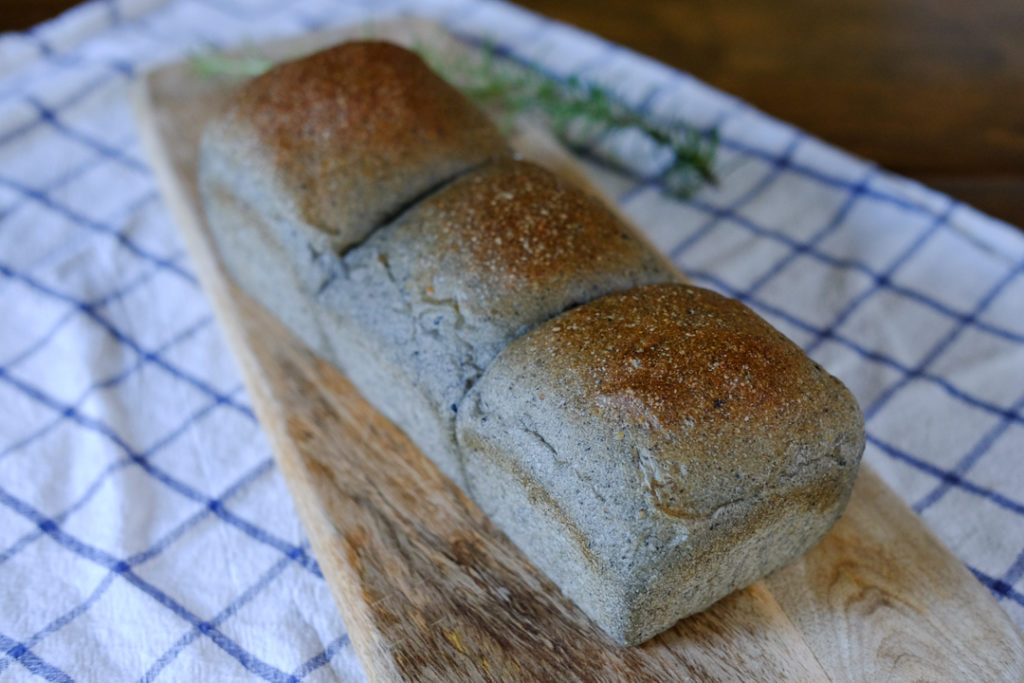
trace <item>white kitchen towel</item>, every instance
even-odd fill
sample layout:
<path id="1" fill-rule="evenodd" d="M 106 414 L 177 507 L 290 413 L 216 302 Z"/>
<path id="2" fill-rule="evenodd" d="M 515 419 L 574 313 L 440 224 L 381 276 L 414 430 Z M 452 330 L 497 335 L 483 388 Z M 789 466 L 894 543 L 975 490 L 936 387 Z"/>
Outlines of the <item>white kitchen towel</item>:
<path id="1" fill-rule="evenodd" d="M 595 179 L 679 266 L 700 284 L 743 299 L 851 386 L 865 410 L 869 436 L 866 458 L 988 587 L 1019 626 L 1024 621 L 1024 235 L 948 198 L 844 154 L 684 75 L 589 35 L 499 2 L 466 0 L 378 1 L 111 0 L 90 2 L 29 32 L 0 36 L 0 520 L 0 679 L 95 680 L 360 680 L 362 672 L 174 227 L 142 156 L 128 101 L 128 84 L 147 67 L 206 49 L 239 46 L 318 29 L 410 13 L 434 18 L 470 41 L 487 41 L 509 56 L 548 71 L 604 83 L 644 114 L 721 130 L 723 182 L 683 202 L 662 194 L 657 173 L 631 178 L 603 166 L 600 146 L 578 153 Z"/>

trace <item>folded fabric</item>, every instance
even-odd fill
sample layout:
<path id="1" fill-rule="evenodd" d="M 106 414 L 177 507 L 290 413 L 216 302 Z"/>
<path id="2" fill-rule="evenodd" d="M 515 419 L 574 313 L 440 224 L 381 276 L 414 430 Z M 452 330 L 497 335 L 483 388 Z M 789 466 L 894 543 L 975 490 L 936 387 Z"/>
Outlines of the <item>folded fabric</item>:
<path id="1" fill-rule="evenodd" d="M 361 669 L 192 269 L 141 153 L 129 102 L 129 84 L 145 68 L 202 50 L 239 46 L 329 27 L 412 13 L 433 18 L 470 41 L 494 43 L 506 54 L 557 75 L 574 75 L 609 86 L 647 117 L 677 119 L 720 130 L 722 183 L 682 202 L 662 192 L 655 167 L 639 179 L 608 170 L 599 145 L 579 157 L 592 178 L 694 282 L 745 301 L 851 387 L 866 412 L 869 462 L 993 592 L 1018 625 L 1024 626 L 1024 471 L 1019 465 L 1024 419 L 1024 235 L 935 192 L 844 154 L 689 77 L 592 36 L 495 0 L 398 0 L 379 2 L 196 0 L 113 0 L 89 2 L 29 32 L 0 36 L 0 357 L 0 681 L 35 675 L 51 680 L 362 680 Z M 637 159 L 658 156 L 636 144 Z M 630 147 L 628 138 L 603 143 Z"/>

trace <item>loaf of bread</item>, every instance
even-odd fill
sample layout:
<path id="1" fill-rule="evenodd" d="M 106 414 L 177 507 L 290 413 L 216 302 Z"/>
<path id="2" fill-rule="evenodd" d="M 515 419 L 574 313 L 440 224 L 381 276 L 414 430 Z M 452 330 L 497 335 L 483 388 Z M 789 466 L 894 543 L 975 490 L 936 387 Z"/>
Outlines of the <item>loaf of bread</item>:
<path id="1" fill-rule="evenodd" d="M 744 305 L 683 283 L 670 266 L 601 202 L 537 165 L 514 158 L 488 120 L 411 53 L 381 42 L 349 43 L 279 67 L 247 84 L 202 137 L 200 183 L 203 201 L 222 258 L 235 279 L 318 353 L 344 370 L 368 400 L 405 432 L 553 581 L 614 639 L 622 644 L 637 644 L 807 551 L 833 525 L 847 503 L 864 446 L 863 419 L 848 390 Z"/>

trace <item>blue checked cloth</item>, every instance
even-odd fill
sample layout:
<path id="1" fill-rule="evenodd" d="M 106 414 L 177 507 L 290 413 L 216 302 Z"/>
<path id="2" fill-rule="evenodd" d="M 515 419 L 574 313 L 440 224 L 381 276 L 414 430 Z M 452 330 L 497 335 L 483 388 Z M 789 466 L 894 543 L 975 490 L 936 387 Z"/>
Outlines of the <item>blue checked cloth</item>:
<path id="1" fill-rule="evenodd" d="M 746 301 L 852 387 L 866 412 L 869 434 L 866 458 L 988 587 L 1019 626 L 1024 618 L 1024 234 L 934 192 L 855 159 L 692 79 L 599 39 L 495 1 L 375 1 L 112 0 L 91 2 L 27 33 L 0 36 L 0 572 L 0 679 L 95 680 L 360 680 L 363 674 L 200 288 L 143 158 L 127 97 L 130 81 L 149 66 L 203 50 L 243 45 L 317 29 L 412 13 L 435 18 L 460 35 L 493 41 L 504 53 L 552 72 L 603 82 L 647 114 L 721 128 L 724 183 L 682 203 L 660 193 L 657 174 L 628 178 L 600 164 L 600 146 L 580 156 L 590 174 L 694 281 Z"/>

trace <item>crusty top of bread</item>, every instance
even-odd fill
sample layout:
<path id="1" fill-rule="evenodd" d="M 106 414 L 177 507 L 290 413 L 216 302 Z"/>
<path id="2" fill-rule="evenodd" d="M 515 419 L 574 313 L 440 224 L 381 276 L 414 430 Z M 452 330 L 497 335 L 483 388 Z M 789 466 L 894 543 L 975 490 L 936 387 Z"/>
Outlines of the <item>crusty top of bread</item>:
<path id="1" fill-rule="evenodd" d="M 769 489 L 779 480 L 802 480 L 816 470 L 809 460 L 824 457 L 835 467 L 855 472 L 863 442 L 863 423 L 858 406 L 846 388 L 794 344 L 743 304 L 704 289 L 678 284 L 648 286 L 607 296 L 569 311 L 508 346 L 491 368 L 514 368 L 519 386 L 552 386 L 558 389 L 535 399 L 571 421 L 603 426 L 604 433 L 590 432 L 606 443 L 621 442 L 636 454 L 646 498 L 662 515 L 687 519 L 706 518 L 721 507 Z M 824 479 L 821 501 L 834 502 L 835 477 Z M 805 492 L 814 498 L 813 486 Z"/>
<path id="2" fill-rule="evenodd" d="M 437 75 L 414 53 L 387 42 L 362 41 L 344 43 L 302 59 L 279 65 L 245 85 L 208 134 L 244 168 L 255 163 L 274 176 L 275 190 L 288 196 L 291 207 L 304 222 L 339 238 L 333 246 L 339 249 L 356 242 L 429 189 L 482 162 L 509 153 L 504 139 L 486 116 Z"/>
<path id="3" fill-rule="evenodd" d="M 601 201 L 534 163 L 507 158 L 462 176 L 418 205 L 380 238 L 388 245 L 392 265 L 403 271 L 394 273 L 412 290 L 426 292 L 433 298 L 456 298 L 464 316 L 494 322 L 513 332 L 525 324 L 531 327 L 568 308 L 613 291 L 627 289 L 635 285 L 677 279 L 676 273 Z"/>

